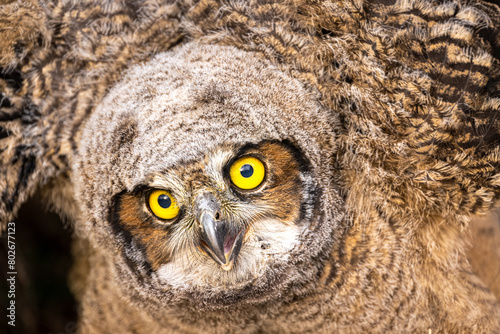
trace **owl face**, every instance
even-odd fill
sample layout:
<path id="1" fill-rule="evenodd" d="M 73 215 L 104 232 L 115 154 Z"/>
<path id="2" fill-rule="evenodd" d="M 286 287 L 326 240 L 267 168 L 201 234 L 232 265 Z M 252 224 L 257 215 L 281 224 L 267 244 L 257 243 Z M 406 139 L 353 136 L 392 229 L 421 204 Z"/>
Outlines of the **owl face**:
<path id="1" fill-rule="evenodd" d="M 247 284 L 259 276 L 269 262 L 286 261 L 292 249 L 298 245 L 299 237 L 307 226 L 314 209 L 315 188 L 308 177 L 310 171 L 300 152 L 287 142 L 266 141 L 256 144 L 221 147 L 192 163 L 151 175 L 146 184 L 142 184 L 133 191 L 118 195 L 114 205 L 112 222 L 117 234 L 129 235 L 144 252 L 146 260 L 144 264 L 161 280 L 175 285 L 192 285 L 212 287 L 230 285 Z"/>
<path id="2" fill-rule="evenodd" d="M 342 217 L 342 201 L 335 189 L 335 180 L 331 167 L 335 150 L 335 116 L 327 114 L 313 95 L 282 69 L 278 69 L 256 55 L 228 47 L 193 44 L 159 55 L 148 63 L 135 66 L 115 86 L 92 115 L 83 133 L 81 153 L 75 162 L 76 191 L 81 213 L 77 228 L 97 252 L 109 260 L 110 270 L 124 297 L 157 310 L 181 303 L 210 308 L 231 304 L 254 303 L 285 294 L 288 287 L 309 284 L 320 269 L 321 262 L 316 259 L 327 251 L 335 240 Z"/>

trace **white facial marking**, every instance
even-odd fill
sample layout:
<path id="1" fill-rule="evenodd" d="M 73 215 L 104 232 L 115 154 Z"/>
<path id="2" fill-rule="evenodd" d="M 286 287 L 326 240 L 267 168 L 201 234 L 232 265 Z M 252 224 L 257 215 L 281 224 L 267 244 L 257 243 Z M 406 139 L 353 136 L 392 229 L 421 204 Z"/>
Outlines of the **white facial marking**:
<path id="1" fill-rule="evenodd" d="M 176 254 L 169 263 L 163 265 L 156 271 L 156 276 L 160 283 L 179 288 L 194 287 L 216 288 L 220 287 L 244 285 L 261 276 L 266 269 L 266 265 L 270 262 L 277 263 L 286 263 L 289 259 L 290 250 L 298 243 L 299 236 L 303 228 L 296 225 L 289 225 L 275 219 L 265 219 L 254 222 L 248 235 L 252 236 L 244 241 L 242 248 L 234 266 L 228 271 L 223 270 L 220 265 L 204 254 Z"/>
<path id="2" fill-rule="evenodd" d="M 226 180 L 225 182 L 223 175 L 223 170 L 227 163 L 233 156 L 232 150 L 224 150 L 220 149 L 210 154 L 209 160 L 205 168 L 205 172 L 211 179 L 220 191 L 227 188 Z"/>

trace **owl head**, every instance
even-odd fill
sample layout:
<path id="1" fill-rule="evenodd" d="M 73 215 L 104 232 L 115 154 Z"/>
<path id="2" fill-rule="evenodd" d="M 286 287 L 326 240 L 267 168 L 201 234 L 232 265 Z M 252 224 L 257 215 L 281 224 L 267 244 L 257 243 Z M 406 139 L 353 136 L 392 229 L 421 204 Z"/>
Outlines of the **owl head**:
<path id="1" fill-rule="evenodd" d="M 78 230 L 84 231 L 94 249 L 110 259 L 109 269 L 125 298 L 162 308 L 186 302 L 201 308 L 259 302 L 284 294 L 289 287 L 301 285 L 306 289 L 320 268 L 318 258 L 328 255 L 342 218 L 342 202 L 333 185 L 335 178 L 332 172 L 336 118 L 325 111 L 315 97 L 284 68 L 277 68 L 259 56 L 229 47 L 190 43 L 130 69 L 109 93 L 85 126 L 81 154 L 75 164 L 76 191 L 82 212 Z M 104 130 L 97 133 L 92 132 L 97 128 Z"/>

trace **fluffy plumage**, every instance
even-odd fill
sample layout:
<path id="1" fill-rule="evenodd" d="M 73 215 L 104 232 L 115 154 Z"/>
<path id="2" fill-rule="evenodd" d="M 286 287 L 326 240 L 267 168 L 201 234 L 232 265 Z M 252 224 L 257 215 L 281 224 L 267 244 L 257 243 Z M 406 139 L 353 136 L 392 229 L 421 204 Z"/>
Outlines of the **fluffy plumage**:
<path id="1" fill-rule="evenodd" d="M 407 0 L 343 1 L 198 1 L 186 1 L 109 1 L 13 2 L 0 5 L 0 103 L 2 194 L 0 217 L 3 224 L 14 217 L 19 205 L 36 189 L 42 187 L 56 209 L 74 220 L 77 268 L 90 268 L 74 278 L 74 290 L 81 302 L 81 332 L 269 332 L 455 332 L 500 332 L 498 298 L 489 291 L 499 291 L 489 279 L 489 289 L 471 269 L 465 254 L 470 216 L 485 213 L 500 202 L 500 33 L 500 8 L 490 2 Z M 267 141 L 289 145 L 301 155 L 308 167 L 301 171 L 302 190 L 311 209 L 290 229 L 268 233 L 288 245 L 280 255 L 271 254 L 263 267 L 226 273 L 216 272 L 207 286 L 185 269 L 152 267 L 142 239 L 124 230 L 115 213 L 124 195 L 133 195 L 139 186 L 165 184 L 168 175 L 208 161 L 224 161 L 240 147 Z M 266 250 L 255 249 L 256 258 Z"/>

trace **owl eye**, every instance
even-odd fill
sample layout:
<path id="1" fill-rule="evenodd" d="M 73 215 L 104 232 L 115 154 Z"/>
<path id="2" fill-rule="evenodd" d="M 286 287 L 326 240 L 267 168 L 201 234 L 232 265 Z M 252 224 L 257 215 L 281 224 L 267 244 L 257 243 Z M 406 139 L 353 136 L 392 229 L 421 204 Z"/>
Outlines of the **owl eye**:
<path id="1" fill-rule="evenodd" d="M 170 220 L 178 216 L 179 211 L 179 207 L 178 207 L 174 197 L 168 191 L 162 190 L 154 190 L 149 196 L 148 203 L 151 210 L 157 217 L 161 219 Z"/>
<path id="2" fill-rule="evenodd" d="M 231 165 L 229 173 L 232 183 L 236 186 L 241 189 L 248 190 L 253 189 L 257 187 L 261 184 L 264 179 L 265 175 L 265 169 L 264 165 L 261 161 L 254 157 L 244 157 L 237 160 Z"/>

